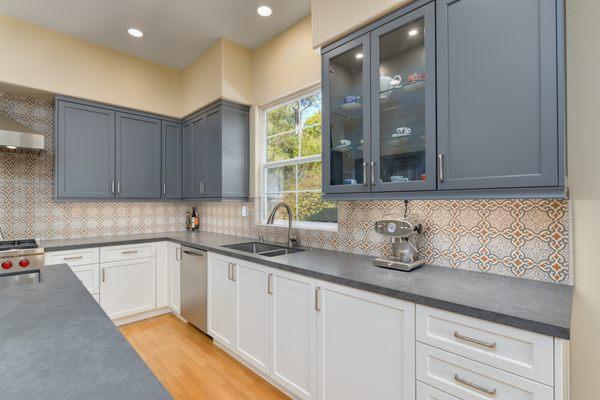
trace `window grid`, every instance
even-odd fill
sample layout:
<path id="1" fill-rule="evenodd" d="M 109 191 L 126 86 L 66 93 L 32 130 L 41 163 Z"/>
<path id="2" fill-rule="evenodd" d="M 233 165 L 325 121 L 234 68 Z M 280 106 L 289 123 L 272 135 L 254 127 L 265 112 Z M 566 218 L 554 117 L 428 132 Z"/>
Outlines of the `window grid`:
<path id="1" fill-rule="evenodd" d="M 281 103 L 272 107 L 264 109 L 262 113 L 263 125 L 263 134 L 262 181 L 263 193 L 261 201 L 261 219 L 264 224 L 270 210 L 267 210 L 268 204 L 268 197 L 289 194 L 295 194 L 294 198 L 296 203 L 295 212 L 295 221 L 309 224 L 313 223 L 312 221 L 300 221 L 300 195 L 304 193 L 321 193 L 321 189 L 300 189 L 300 167 L 305 164 L 316 162 L 322 162 L 321 154 L 317 154 L 309 156 L 302 156 L 302 134 L 304 130 L 321 125 L 319 123 L 305 124 L 302 120 L 302 100 L 306 99 L 319 93 L 319 91 L 313 91 L 302 95 L 288 102 Z M 287 160 L 268 161 L 269 153 L 268 142 L 275 138 L 290 134 L 293 133 L 298 137 L 298 156 Z M 289 106 L 295 103 L 295 128 L 289 130 L 271 135 L 268 134 L 269 125 L 268 117 L 269 113 L 282 107 Z M 285 167 L 287 166 L 294 166 L 294 190 L 269 191 L 268 184 L 268 173 L 270 169 Z M 314 222 L 316 224 L 322 225 L 322 222 Z M 332 226 L 336 223 L 328 223 Z"/>

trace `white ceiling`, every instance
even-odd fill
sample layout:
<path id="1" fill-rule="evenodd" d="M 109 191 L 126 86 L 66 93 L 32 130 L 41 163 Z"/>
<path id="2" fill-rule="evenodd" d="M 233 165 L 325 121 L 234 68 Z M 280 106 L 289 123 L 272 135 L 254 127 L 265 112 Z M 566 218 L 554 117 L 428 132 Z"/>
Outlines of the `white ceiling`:
<path id="1" fill-rule="evenodd" d="M 161 64 L 180 69 L 188 65 L 197 57 L 222 37 L 248 48 L 256 48 L 310 13 L 310 0 L 31 0 L 0 0 L 0 13 L 61 32 Z M 264 3 L 274 9 L 271 17 L 260 17 L 256 12 L 256 8 Z M 134 26 L 144 31 L 144 38 L 136 39 L 127 34 L 127 28 Z"/>

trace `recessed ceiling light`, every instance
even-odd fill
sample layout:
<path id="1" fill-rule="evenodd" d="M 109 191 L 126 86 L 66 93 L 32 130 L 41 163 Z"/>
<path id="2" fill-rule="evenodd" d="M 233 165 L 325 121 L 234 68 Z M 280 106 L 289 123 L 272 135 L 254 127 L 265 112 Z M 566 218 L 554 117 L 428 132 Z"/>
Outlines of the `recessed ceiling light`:
<path id="1" fill-rule="evenodd" d="M 259 6 L 257 9 L 257 13 L 261 16 L 266 17 L 270 16 L 272 13 L 272 9 L 268 6 Z"/>
<path id="2" fill-rule="evenodd" d="M 418 35 L 419 31 L 417 29 L 413 29 L 408 32 L 409 37 L 410 36 L 413 37 L 417 35 Z"/>
<path id="3" fill-rule="evenodd" d="M 364 56 L 363 53 L 357 53 L 356 55 L 355 53 L 355 57 L 358 61 L 359 60 L 363 59 Z"/>
<path id="4" fill-rule="evenodd" d="M 128 28 L 127 32 L 132 36 L 138 38 L 142 37 L 144 35 L 142 31 L 136 28 Z"/>

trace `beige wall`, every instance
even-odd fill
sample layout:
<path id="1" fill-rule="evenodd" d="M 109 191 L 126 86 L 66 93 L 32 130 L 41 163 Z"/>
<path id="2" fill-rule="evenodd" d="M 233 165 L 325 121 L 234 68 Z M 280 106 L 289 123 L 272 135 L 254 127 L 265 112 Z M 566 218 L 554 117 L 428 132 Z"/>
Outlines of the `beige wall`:
<path id="1" fill-rule="evenodd" d="M 254 150 L 251 154 L 251 165 L 254 169 L 250 179 L 251 197 L 257 197 L 260 192 L 259 183 L 260 165 L 257 161 L 261 159 L 262 146 L 259 140 L 260 134 L 260 107 L 267 105 L 299 91 L 319 84 L 321 78 L 320 61 L 320 54 L 312 48 L 311 20 L 308 16 L 275 38 L 266 43 L 252 52 L 252 84 L 253 106 L 251 110 L 251 146 Z"/>
<path id="2" fill-rule="evenodd" d="M 218 99 L 223 98 L 248 105 L 252 104 L 252 84 L 251 65 L 252 51 L 225 39 L 219 39 L 218 42 L 201 55 L 182 71 L 182 94 L 183 100 L 182 115 L 187 115 Z"/>
<path id="3" fill-rule="evenodd" d="M 187 115 L 195 111 L 199 108 L 219 98 L 222 93 L 222 82 L 221 78 L 222 58 L 222 39 L 201 55 L 187 67 L 182 72 L 182 115 Z"/>
<path id="4" fill-rule="evenodd" d="M 336 40 L 398 7 L 405 5 L 414 0 L 312 0 L 311 2 L 313 47 L 317 48 Z"/>
<path id="5" fill-rule="evenodd" d="M 242 104 L 251 105 L 253 101 L 252 78 L 252 51 L 227 40 L 222 40 L 223 51 L 222 52 L 222 97 Z"/>
<path id="6" fill-rule="evenodd" d="M 253 86 L 254 105 L 264 105 L 270 103 L 277 99 L 316 83 L 320 82 L 320 55 L 317 51 L 312 49 L 311 20 L 307 17 L 278 36 L 255 50 L 252 55 Z"/>
<path id="7" fill-rule="evenodd" d="M 0 72 L 0 82 L 117 105 L 172 116 L 179 116 L 181 107 L 181 79 L 179 71 L 155 64 L 102 47 L 98 46 L 43 28 L 0 15 L 0 47 L 1 51 Z"/>
<path id="8" fill-rule="evenodd" d="M 600 42 L 600 28 L 598 21 L 600 14 L 600 3 L 596 0 L 568 0 L 567 8 L 567 96 L 569 163 L 569 183 L 573 195 L 575 292 L 572 326 L 571 357 L 572 400 L 600 400 L 600 256 L 597 250 L 598 246 L 600 219 L 600 164 L 598 156 L 600 151 L 600 52 L 597 47 Z"/>

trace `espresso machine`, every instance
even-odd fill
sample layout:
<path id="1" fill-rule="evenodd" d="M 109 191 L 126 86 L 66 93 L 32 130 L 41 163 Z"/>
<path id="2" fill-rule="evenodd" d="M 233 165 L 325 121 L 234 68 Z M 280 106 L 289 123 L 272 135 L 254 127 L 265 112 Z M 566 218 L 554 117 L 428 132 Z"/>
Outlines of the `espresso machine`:
<path id="1" fill-rule="evenodd" d="M 389 237 L 392 244 L 392 257 L 388 258 L 378 258 L 374 260 L 374 265 L 382 267 L 406 271 L 410 271 L 419 267 L 424 264 L 424 260 L 419 258 L 417 249 L 413 241 L 416 241 L 418 235 L 422 233 L 423 227 L 421 223 L 414 219 L 409 217 L 405 217 L 397 220 L 384 220 L 376 221 L 374 225 L 374 230 L 378 233 Z"/>

